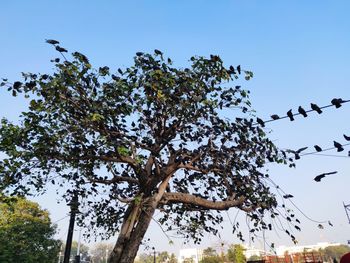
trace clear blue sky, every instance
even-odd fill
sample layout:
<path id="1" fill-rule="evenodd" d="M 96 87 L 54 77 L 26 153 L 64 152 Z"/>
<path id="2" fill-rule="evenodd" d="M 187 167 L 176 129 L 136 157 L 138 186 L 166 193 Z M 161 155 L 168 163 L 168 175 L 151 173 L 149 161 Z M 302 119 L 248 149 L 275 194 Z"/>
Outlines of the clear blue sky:
<path id="1" fill-rule="evenodd" d="M 21 71 L 38 72 L 51 71 L 50 59 L 57 55 L 44 40 L 50 38 L 59 40 L 70 51 L 76 50 L 88 55 L 95 66 L 107 65 L 114 68 L 130 65 L 136 51 L 151 51 L 156 48 L 162 50 L 180 66 L 186 64 L 191 55 L 219 54 L 227 64 L 240 65 L 254 72 L 254 79 L 244 84 L 252 93 L 252 102 L 259 116 L 264 119 L 274 113 L 282 115 L 289 109 L 295 110 L 300 105 L 309 108 L 310 101 L 326 106 L 334 96 L 350 100 L 350 51 L 350 1 L 225 1 L 159 1 L 24 1 L 6 0 L 1 2 L 0 30 L 0 77 L 7 77 L 11 80 L 18 79 Z M 301 216 L 304 231 L 296 234 L 302 245 L 325 241 L 345 243 L 350 237 L 350 229 L 341 201 L 350 202 L 350 158 L 318 156 L 311 155 L 299 161 L 295 170 L 284 167 L 271 167 L 274 180 L 295 197 L 294 202 L 309 216 L 318 220 L 331 220 L 335 227 L 319 230 L 314 223 Z M 333 139 L 343 143 L 342 133 L 350 134 L 349 116 L 350 104 L 346 104 L 340 109 L 326 109 L 322 115 L 311 114 L 306 120 L 299 116 L 294 123 L 284 120 L 269 124 L 270 136 L 280 148 L 298 148 L 318 144 L 326 148 L 332 146 Z M 16 120 L 20 112 L 26 108 L 23 100 L 12 98 L 1 89 L 0 94 L 0 116 Z M 60 219 L 66 212 L 64 205 L 56 206 L 53 193 L 38 199 L 42 206 L 50 210 L 54 221 Z M 149 234 L 158 248 L 174 251 L 183 246 L 179 240 L 174 245 L 170 247 L 157 226 L 152 226 Z M 319 173 L 337 170 L 339 174 L 327 178 L 321 183 L 316 183 L 311 179 Z M 290 241 L 281 232 L 280 237 L 267 236 L 268 242 L 291 245 Z M 236 242 L 227 224 L 222 235 L 224 240 L 229 243 Z M 215 237 L 208 237 L 203 246 L 213 245 L 220 240 Z M 68 219 L 58 222 L 64 236 Z M 326 152 L 330 154 L 346 156 L 349 148 L 344 153 Z"/>

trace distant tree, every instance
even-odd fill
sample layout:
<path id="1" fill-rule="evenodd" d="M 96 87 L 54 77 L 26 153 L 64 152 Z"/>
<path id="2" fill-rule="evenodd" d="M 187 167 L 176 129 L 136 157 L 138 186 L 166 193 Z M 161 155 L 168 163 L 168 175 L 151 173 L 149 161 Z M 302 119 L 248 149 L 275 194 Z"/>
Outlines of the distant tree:
<path id="1" fill-rule="evenodd" d="M 347 245 L 340 245 L 336 246 L 329 246 L 324 249 L 320 249 L 319 251 L 325 256 L 327 260 L 330 259 L 337 259 L 339 263 L 339 261 L 342 255 L 346 254 L 346 253 L 350 252 L 350 247 Z"/>
<path id="2" fill-rule="evenodd" d="M 220 263 L 224 261 L 219 257 L 219 256 L 216 251 L 216 250 L 211 247 L 209 247 L 203 250 L 203 255 L 201 260 L 200 263 Z"/>
<path id="3" fill-rule="evenodd" d="M 216 256 L 217 254 L 216 250 L 211 247 L 209 247 L 203 250 L 203 256 L 205 257 Z"/>
<path id="4" fill-rule="evenodd" d="M 228 257 L 229 262 L 236 263 L 245 263 L 246 261 L 246 259 L 244 253 L 244 249 L 242 245 L 236 244 L 234 245 L 232 245 L 228 250 L 227 255 L 227 259 Z"/>
<path id="5" fill-rule="evenodd" d="M 150 254 L 142 253 L 139 255 L 138 256 L 134 262 L 135 263 L 154 263 L 154 256 Z"/>
<path id="6" fill-rule="evenodd" d="M 21 262 L 26 263 L 56 263 L 58 259 L 58 255 L 61 242 L 53 238 L 56 232 L 56 226 L 51 223 L 48 211 L 41 209 L 38 204 L 25 199 L 21 197 L 10 197 L 0 196 L 0 263 L 7 263 Z"/>
<path id="7" fill-rule="evenodd" d="M 167 251 L 163 251 L 159 253 L 158 252 L 157 258 L 157 262 L 162 263 L 164 263 L 168 262 L 168 261 L 170 257 L 170 256 Z"/>
<path id="8" fill-rule="evenodd" d="M 155 50 L 154 55 L 137 52 L 132 66 L 112 74 L 108 66 L 93 69 L 86 55 L 77 52 L 53 60 L 54 72 L 47 74 L 23 73 L 23 80 L 11 83 L 5 79 L 0 84 L 15 96 L 22 94 L 29 99 L 29 109 L 21 114 L 21 120 L 16 125 L 3 118 L 0 127 L 0 149 L 7 157 L 0 162 L 0 188 L 15 193 L 44 192 L 49 183 L 67 191 L 63 194 L 69 203 L 73 192 L 79 194 L 81 206 L 88 210 L 78 214 L 78 222 L 89 227 L 89 234 L 104 228 L 108 237 L 118 232 L 118 238 L 110 257 L 110 263 L 132 263 L 156 210 L 160 211 L 160 222 L 166 230 L 175 230 L 180 235 L 200 243 L 204 232 L 217 233 L 224 219 L 220 211 L 236 208 L 244 211 L 252 222 L 253 230 L 272 229 L 264 220 L 264 215 L 277 216 L 277 200 L 265 179 L 270 176 L 264 168 L 266 163 L 288 163 L 286 152 L 279 151 L 266 135 L 261 120 L 255 118 L 249 99 L 249 92 L 232 83 L 241 76 L 248 80 L 253 74 L 239 67 L 225 66 L 219 56 L 201 57 L 191 57 L 189 68 L 175 68 L 170 58 L 164 58 L 162 51 Z M 67 50 L 59 46 L 57 40 L 47 40 L 63 55 Z M 243 236 L 236 223 L 234 230 L 243 241 Z"/>
<path id="9" fill-rule="evenodd" d="M 262 257 L 257 255 L 252 255 L 252 256 L 248 258 L 248 261 L 257 261 L 262 259 Z"/>
<path id="10" fill-rule="evenodd" d="M 195 263 L 194 259 L 192 258 L 185 258 L 183 261 L 183 263 Z"/>
<path id="11" fill-rule="evenodd" d="M 91 254 L 91 258 L 94 263 L 104 263 L 106 262 L 106 258 L 109 254 L 113 248 L 113 246 L 112 244 L 104 243 L 101 243 L 103 242 L 95 244 L 89 251 L 90 256 Z"/>
<path id="12" fill-rule="evenodd" d="M 169 261 L 168 263 L 178 263 L 178 261 L 175 254 L 173 252 L 170 256 Z"/>
<path id="13" fill-rule="evenodd" d="M 89 252 L 89 247 L 86 245 L 82 243 L 80 245 L 80 251 L 81 259 L 86 259 L 90 257 Z M 78 243 L 77 241 L 73 241 L 72 243 L 70 256 L 70 260 L 72 260 L 73 261 L 77 255 Z M 64 242 L 61 248 L 61 250 L 64 254 L 65 249 L 65 245 Z"/>

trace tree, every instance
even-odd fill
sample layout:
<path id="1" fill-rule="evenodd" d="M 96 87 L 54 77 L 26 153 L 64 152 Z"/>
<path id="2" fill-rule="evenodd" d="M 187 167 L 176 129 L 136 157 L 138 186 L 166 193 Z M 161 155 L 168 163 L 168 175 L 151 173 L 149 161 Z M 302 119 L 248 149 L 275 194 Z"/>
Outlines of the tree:
<path id="1" fill-rule="evenodd" d="M 177 263 L 178 261 L 175 254 L 173 252 L 170 256 L 168 263 Z"/>
<path id="2" fill-rule="evenodd" d="M 203 256 L 200 262 L 203 263 L 219 263 L 223 262 L 219 256 L 218 255 L 215 249 L 209 247 L 203 250 Z"/>
<path id="3" fill-rule="evenodd" d="M 94 245 L 90 252 L 92 260 L 95 263 L 105 263 L 106 261 L 106 257 L 108 254 L 108 252 L 112 251 L 113 247 L 113 245 L 112 244 L 104 243 L 98 243 Z"/>
<path id="4" fill-rule="evenodd" d="M 38 204 L 27 200 L 21 197 L 9 197 L 1 196 L 0 201 L 0 262 L 7 263 L 17 262 L 36 263 L 52 263 L 57 261 L 60 244 L 60 241 L 54 239 L 54 235 L 56 232 L 56 226 L 52 224 L 47 211 L 40 208 Z"/>
<path id="5" fill-rule="evenodd" d="M 236 244 L 232 246 L 228 249 L 227 255 L 227 259 L 228 258 L 230 262 L 237 263 L 242 263 L 246 262 L 246 259 L 244 253 L 244 249 L 242 245 Z"/>
<path id="6" fill-rule="evenodd" d="M 319 249 L 321 250 L 319 252 L 325 256 L 325 258 L 329 260 L 336 259 L 339 261 L 341 257 L 342 256 L 347 253 L 350 252 L 350 247 L 347 245 L 338 245 L 336 246 L 329 246 L 323 249 Z"/>
<path id="7" fill-rule="evenodd" d="M 84 244 L 80 244 L 80 251 L 81 259 L 84 260 L 88 258 L 89 258 L 89 247 Z M 77 255 L 78 246 L 78 242 L 77 241 L 73 241 L 72 243 L 70 256 L 70 260 L 74 261 L 74 260 Z M 61 250 L 63 253 L 65 250 L 65 244 L 63 244 Z"/>
<path id="8" fill-rule="evenodd" d="M 44 191 L 49 183 L 68 190 L 63 194 L 69 203 L 74 192 L 79 194 L 81 204 L 87 203 L 88 211 L 81 211 L 79 222 L 90 227 L 90 232 L 103 228 L 107 237 L 118 232 L 118 238 L 108 262 L 132 263 L 156 210 L 160 211 L 162 216 L 159 221 L 167 231 L 175 230 L 180 235 L 199 244 L 204 232 L 217 233 L 223 218 L 220 212 L 234 207 L 247 213 L 257 231 L 271 227 L 263 219 L 264 215 L 276 216 L 277 200 L 265 181 L 269 174 L 262 169 L 267 162 L 287 163 L 287 157 L 267 137 L 262 127 L 255 123 L 248 92 L 237 85 L 232 87 L 232 81 L 244 75 L 247 80 L 252 77 L 252 73 L 232 66 L 226 68 L 219 56 L 213 55 L 208 58 L 192 56 L 190 67 L 181 69 L 174 67 L 171 60 L 166 58 L 156 49 L 154 55 L 138 52 L 134 59 L 134 65 L 112 74 L 108 67 L 92 68 L 86 56 L 77 52 L 72 53 L 72 57 L 64 56 L 63 62 L 58 58 L 53 60 L 55 71 L 49 74 L 23 73 L 23 80 L 12 83 L 5 79 L 1 84 L 16 96 L 22 92 L 29 100 L 29 111 L 22 113 L 21 123 L 17 125 L 3 118 L 0 129 L 0 150 L 8 156 L 0 164 L 1 179 L 0 187 L 10 192 L 25 194 L 35 191 Z M 67 51 L 58 45 L 57 41 L 48 40 L 62 54 Z M 244 239 L 236 224 L 234 228 L 239 238 Z"/>

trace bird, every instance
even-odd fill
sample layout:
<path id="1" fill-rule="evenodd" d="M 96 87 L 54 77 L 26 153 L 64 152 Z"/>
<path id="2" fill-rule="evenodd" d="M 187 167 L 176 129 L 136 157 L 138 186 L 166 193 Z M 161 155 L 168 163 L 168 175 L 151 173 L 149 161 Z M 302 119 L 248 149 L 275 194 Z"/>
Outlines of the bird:
<path id="1" fill-rule="evenodd" d="M 295 228 L 299 231 L 301 231 L 300 227 L 295 225 Z"/>
<path id="2" fill-rule="evenodd" d="M 328 224 L 333 227 L 333 224 L 329 221 L 328 220 Z"/>
<path id="3" fill-rule="evenodd" d="M 316 176 L 314 179 L 316 182 L 320 182 L 322 179 L 323 178 L 327 175 L 330 175 L 338 173 L 336 172 L 338 171 L 333 171 L 335 172 L 323 173 L 321 174 Z"/>
<path id="4" fill-rule="evenodd" d="M 156 49 L 155 48 L 154 53 L 157 55 L 162 55 L 163 54 L 160 50 Z"/>
<path id="5" fill-rule="evenodd" d="M 236 69 L 237 69 L 239 75 L 240 73 L 241 75 L 241 66 L 239 64 Z"/>
<path id="6" fill-rule="evenodd" d="M 333 141 L 334 143 L 334 148 L 335 146 L 337 148 L 337 152 L 340 152 L 344 150 L 344 149 L 341 144 L 335 141 Z"/>
<path id="7" fill-rule="evenodd" d="M 265 124 L 263 120 L 257 117 L 257 123 L 261 125 L 263 127 L 265 127 Z"/>
<path id="8" fill-rule="evenodd" d="M 314 147 L 317 152 L 321 152 L 322 150 L 322 148 L 320 146 L 316 145 L 314 145 Z"/>
<path id="9" fill-rule="evenodd" d="M 318 224 L 318 228 L 320 229 L 324 229 L 323 225 L 322 224 Z"/>
<path id="10" fill-rule="evenodd" d="M 270 116 L 273 120 L 276 120 L 280 118 L 277 114 L 274 114 Z"/>
<path id="11" fill-rule="evenodd" d="M 308 148 L 309 147 L 303 147 L 299 149 L 295 152 L 300 153 Z"/>
<path id="12" fill-rule="evenodd" d="M 136 52 L 137 57 L 138 56 L 141 56 L 145 53 L 141 52 Z"/>
<path id="13" fill-rule="evenodd" d="M 290 119 L 290 121 L 294 121 L 293 112 L 292 114 L 292 109 L 290 109 L 287 113 L 287 115 Z"/>
<path id="14" fill-rule="evenodd" d="M 313 103 L 311 103 L 311 109 L 315 111 L 319 114 L 323 113 L 322 112 L 322 111 L 318 105 Z"/>
<path id="15" fill-rule="evenodd" d="M 296 150 L 286 150 L 286 152 L 292 153 L 296 156 L 295 157 L 296 160 L 300 159 L 300 155 L 299 154 L 303 151 L 307 149 L 309 147 L 303 147 L 299 149 L 295 151 Z"/>
<path id="16" fill-rule="evenodd" d="M 299 105 L 298 112 L 302 115 L 304 116 L 302 117 L 307 117 L 307 114 L 305 110 L 300 106 Z"/>
<path id="17" fill-rule="evenodd" d="M 48 43 L 54 45 L 59 44 L 59 41 L 51 39 L 46 39 L 46 43 Z"/>
<path id="18" fill-rule="evenodd" d="M 344 133 L 343 135 L 346 141 L 350 141 L 350 136 L 345 135 Z"/>
<path id="19" fill-rule="evenodd" d="M 348 155 L 350 158 L 350 152 L 349 150 Z"/>
<path id="20" fill-rule="evenodd" d="M 339 108 L 343 105 L 341 105 L 344 101 L 340 98 L 334 98 L 331 100 L 332 105 L 333 105 L 337 108 Z"/>
<path id="21" fill-rule="evenodd" d="M 56 46 L 56 50 L 60 52 L 67 52 L 67 50 L 59 46 Z"/>
<path id="22" fill-rule="evenodd" d="M 283 198 L 288 199 L 289 198 L 293 198 L 294 196 L 290 194 L 285 194 L 287 195 L 283 195 Z"/>

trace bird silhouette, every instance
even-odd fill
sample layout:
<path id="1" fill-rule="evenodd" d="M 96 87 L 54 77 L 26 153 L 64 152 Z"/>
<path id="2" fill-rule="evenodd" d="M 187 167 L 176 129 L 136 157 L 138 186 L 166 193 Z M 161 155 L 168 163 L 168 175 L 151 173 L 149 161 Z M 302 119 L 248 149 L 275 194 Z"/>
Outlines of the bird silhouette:
<path id="1" fill-rule="evenodd" d="M 59 41 L 51 39 L 47 39 L 46 42 L 47 43 L 54 45 L 59 44 Z"/>
<path id="2" fill-rule="evenodd" d="M 344 133 L 343 135 L 346 141 L 350 141 L 350 136 L 345 135 Z"/>
<path id="3" fill-rule="evenodd" d="M 301 231 L 300 227 L 295 225 L 294 227 L 299 231 Z"/>
<path id="4" fill-rule="evenodd" d="M 265 124 L 263 120 L 257 117 L 257 123 L 261 125 L 263 127 L 265 127 Z"/>
<path id="5" fill-rule="evenodd" d="M 294 121 L 293 112 L 292 114 L 292 109 L 290 109 L 287 113 L 287 115 L 290 119 L 290 121 Z"/>
<path id="6" fill-rule="evenodd" d="M 66 49 L 59 46 L 56 46 L 56 50 L 62 53 L 63 52 L 68 52 Z"/>
<path id="7" fill-rule="evenodd" d="M 288 199 L 289 198 L 293 198 L 294 196 L 290 194 L 285 194 L 287 195 L 283 195 L 283 198 Z"/>
<path id="8" fill-rule="evenodd" d="M 274 114 L 270 116 L 273 120 L 276 120 L 280 118 L 277 114 Z"/>
<path id="9" fill-rule="evenodd" d="M 316 176 L 314 179 L 316 182 L 320 182 L 324 177 L 328 175 L 332 175 L 337 173 L 337 171 L 333 171 L 335 172 L 323 173 L 321 174 Z"/>
<path id="10" fill-rule="evenodd" d="M 318 224 L 318 228 L 320 229 L 324 229 L 323 225 L 322 224 Z"/>
<path id="11" fill-rule="evenodd" d="M 315 111 L 319 114 L 323 113 L 322 112 L 322 111 L 318 105 L 313 103 L 311 103 L 311 109 Z"/>
<path id="12" fill-rule="evenodd" d="M 333 224 L 329 221 L 328 220 L 328 224 L 333 227 Z"/>
<path id="13" fill-rule="evenodd" d="M 337 108 L 339 108 L 343 105 L 341 105 L 344 101 L 340 98 L 334 98 L 331 100 L 332 105 L 333 105 Z"/>
<path id="14" fill-rule="evenodd" d="M 307 117 L 307 114 L 305 110 L 300 106 L 299 105 L 298 112 L 302 115 L 304 116 L 302 117 Z"/>
<path id="15" fill-rule="evenodd" d="M 341 144 L 335 141 L 332 142 L 334 142 L 334 146 L 337 148 L 337 152 L 340 152 L 344 150 L 344 149 Z"/>
<path id="16" fill-rule="evenodd" d="M 314 145 L 314 147 L 317 152 L 321 152 L 322 150 L 322 148 L 320 146 L 316 145 Z"/>

